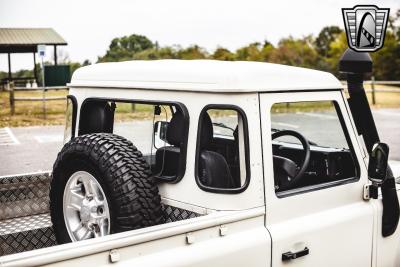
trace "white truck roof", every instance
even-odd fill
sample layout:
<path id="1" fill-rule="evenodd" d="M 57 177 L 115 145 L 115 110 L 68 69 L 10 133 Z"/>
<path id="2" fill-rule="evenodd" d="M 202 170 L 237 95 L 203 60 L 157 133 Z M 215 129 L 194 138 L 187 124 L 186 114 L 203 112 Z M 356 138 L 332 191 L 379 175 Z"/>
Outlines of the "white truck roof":
<path id="1" fill-rule="evenodd" d="M 136 60 L 131 61 L 112 63 L 102 63 L 83 67 L 74 72 L 70 86 L 79 87 L 132 88 L 189 91 L 231 93 L 297 90 L 342 89 L 340 81 L 329 73 L 315 70 L 261 62 L 202 60 L 152 60 L 146 61 Z"/>

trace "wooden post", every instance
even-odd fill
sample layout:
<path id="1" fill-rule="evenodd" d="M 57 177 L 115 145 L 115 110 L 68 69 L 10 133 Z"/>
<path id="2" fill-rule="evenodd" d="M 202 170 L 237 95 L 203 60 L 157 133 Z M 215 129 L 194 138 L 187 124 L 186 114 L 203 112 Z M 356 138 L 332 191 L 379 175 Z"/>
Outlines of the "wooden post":
<path id="1" fill-rule="evenodd" d="M 371 84 L 372 100 L 372 104 L 374 105 L 376 104 L 375 91 L 375 79 L 373 75 L 371 78 Z"/>
<path id="2" fill-rule="evenodd" d="M 7 85 L 9 92 L 9 97 L 10 107 L 11 115 L 15 115 L 15 102 L 14 89 L 14 85 L 13 81 L 9 80 Z"/>
<path id="3" fill-rule="evenodd" d="M 11 64 L 11 55 L 12 54 L 8 53 L 8 80 L 11 81 L 12 79 Z"/>
<path id="4" fill-rule="evenodd" d="M 33 54 L 34 68 L 33 72 L 34 70 L 34 77 L 37 84 L 38 84 L 37 68 L 36 67 L 36 54 L 34 51 Z"/>
<path id="5" fill-rule="evenodd" d="M 42 92 L 42 105 L 43 113 L 43 117 L 45 120 L 47 116 L 46 115 L 46 101 L 45 97 L 46 97 L 45 93 L 46 91 L 44 86 L 41 88 L 43 89 Z"/>
<path id="6" fill-rule="evenodd" d="M 54 65 L 57 65 L 57 45 L 54 45 Z"/>

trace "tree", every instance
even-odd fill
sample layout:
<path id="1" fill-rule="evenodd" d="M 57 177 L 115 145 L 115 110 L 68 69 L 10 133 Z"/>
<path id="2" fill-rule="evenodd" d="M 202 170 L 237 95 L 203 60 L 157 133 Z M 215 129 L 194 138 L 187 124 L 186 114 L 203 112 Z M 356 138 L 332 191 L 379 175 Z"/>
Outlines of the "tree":
<path id="1" fill-rule="evenodd" d="M 341 57 L 345 51 L 348 47 L 347 38 L 345 32 L 343 32 L 339 34 L 335 40 L 331 42 L 327 53 L 327 57 L 325 59 L 327 63 L 328 67 L 328 71 L 332 72 L 338 76 L 339 75 L 338 70 L 338 63 Z"/>
<path id="2" fill-rule="evenodd" d="M 228 50 L 228 49 L 220 47 L 218 47 L 211 56 L 212 59 L 228 61 L 232 61 L 235 60 L 235 54 Z"/>
<path id="3" fill-rule="evenodd" d="M 67 63 L 70 65 L 70 71 L 71 75 L 79 68 L 84 66 L 91 65 L 91 63 L 87 58 L 82 64 L 78 62 L 71 62 Z"/>
<path id="4" fill-rule="evenodd" d="M 400 44 L 394 33 L 391 31 L 387 31 L 385 38 L 384 46 L 376 52 L 370 54 L 373 60 L 373 74 L 377 80 L 399 80 L 400 76 Z"/>
<path id="5" fill-rule="evenodd" d="M 178 57 L 177 55 L 177 51 L 173 47 L 165 46 L 167 47 L 157 48 L 157 45 L 155 48 L 147 49 L 138 53 L 134 55 L 133 59 L 138 60 L 146 60 L 165 59 L 174 59 Z"/>
<path id="6" fill-rule="evenodd" d="M 134 55 L 147 49 L 151 49 L 155 46 L 147 37 L 140 35 L 133 34 L 129 36 L 124 36 L 119 38 L 115 38 L 112 40 L 108 50 L 107 51 L 105 56 L 98 58 L 98 62 L 117 61 L 129 60 L 134 58 Z"/>
<path id="7" fill-rule="evenodd" d="M 206 50 L 205 49 L 200 47 L 197 45 L 193 45 L 183 49 L 178 49 L 177 53 L 177 57 L 180 59 L 203 59 L 207 58 L 208 54 Z"/>
<path id="8" fill-rule="evenodd" d="M 294 66 L 304 67 L 311 68 L 315 68 L 318 64 L 319 58 L 318 54 L 312 45 L 313 40 L 311 36 L 307 36 L 302 39 L 295 39 L 291 37 L 283 39 L 280 41 L 277 48 L 272 50 L 270 56 L 270 61 L 276 63 L 284 64 Z"/>
<path id="9" fill-rule="evenodd" d="M 259 42 L 255 42 L 248 45 L 249 46 L 242 47 L 237 50 L 236 51 L 236 60 L 249 61 L 263 61 L 263 56 L 262 58 L 261 50 L 262 48 L 260 43 Z"/>
<path id="10" fill-rule="evenodd" d="M 338 36 L 340 34 L 344 31 L 343 30 L 336 26 L 327 26 L 322 29 L 319 34 L 315 41 L 315 47 L 320 56 L 326 57 L 331 44 Z"/>

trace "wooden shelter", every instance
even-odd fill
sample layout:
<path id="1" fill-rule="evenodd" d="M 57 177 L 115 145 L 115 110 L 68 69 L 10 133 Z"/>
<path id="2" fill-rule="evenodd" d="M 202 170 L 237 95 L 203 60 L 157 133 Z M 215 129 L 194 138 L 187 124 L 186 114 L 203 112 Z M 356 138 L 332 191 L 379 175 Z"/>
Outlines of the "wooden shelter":
<path id="1" fill-rule="evenodd" d="M 0 53 L 8 53 L 8 77 L 5 79 L 10 81 L 13 80 L 11 68 L 11 53 L 33 53 L 34 73 L 34 77 L 30 78 L 37 80 L 36 61 L 36 54 L 38 45 L 45 45 L 54 46 L 54 61 L 57 66 L 57 46 L 62 45 L 67 45 L 67 43 L 56 31 L 51 28 L 0 28 Z"/>

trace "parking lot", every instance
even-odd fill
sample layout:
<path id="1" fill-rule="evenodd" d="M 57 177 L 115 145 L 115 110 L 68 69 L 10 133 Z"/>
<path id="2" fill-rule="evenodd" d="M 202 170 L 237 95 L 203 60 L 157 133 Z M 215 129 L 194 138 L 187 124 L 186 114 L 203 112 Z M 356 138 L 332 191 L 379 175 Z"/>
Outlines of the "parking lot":
<path id="1" fill-rule="evenodd" d="M 36 126 L 34 127 L 4 128 L 0 128 L 0 176 L 13 174 L 51 170 L 57 154 L 60 150 L 62 146 L 63 134 L 63 126 Z M 400 160 L 400 140 L 399 136 L 400 130 L 400 109 L 380 109 L 372 111 L 382 140 L 390 145 L 390 160 Z M 298 120 L 295 114 L 281 119 L 285 121 L 287 125 L 276 125 L 283 128 L 296 130 L 300 123 L 305 123 Z M 318 117 L 313 113 L 314 116 L 308 116 L 313 120 L 317 120 L 319 126 L 330 122 L 329 115 L 321 113 Z M 144 140 L 138 141 L 137 146 L 143 148 L 151 146 L 151 139 L 143 136 Z M 146 133 L 151 134 L 151 123 L 152 122 L 140 121 L 138 127 L 142 129 L 147 128 Z M 123 125 L 120 125 L 121 133 L 125 133 Z M 143 137 L 137 136 L 133 139 L 140 139 Z M 318 131 L 317 136 L 323 133 Z M 149 127 L 145 127 L 145 125 L 150 125 Z M 309 140 L 313 138 L 308 136 Z M 325 136 L 329 136 L 325 132 Z"/>

